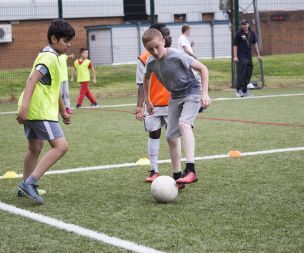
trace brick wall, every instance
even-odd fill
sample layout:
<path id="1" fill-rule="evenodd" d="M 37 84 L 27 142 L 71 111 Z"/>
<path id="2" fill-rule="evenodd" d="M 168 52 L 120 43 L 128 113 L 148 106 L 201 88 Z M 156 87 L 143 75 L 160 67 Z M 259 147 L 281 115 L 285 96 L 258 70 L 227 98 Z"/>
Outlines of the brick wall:
<path id="1" fill-rule="evenodd" d="M 261 29 L 263 44 L 263 54 L 266 55 L 281 54 L 304 53 L 304 37 L 303 33 L 304 25 L 304 11 L 291 11 L 287 12 L 281 11 L 274 12 L 264 12 L 260 13 Z M 289 18 L 285 21 L 271 21 L 271 15 L 276 14 L 283 14 L 281 13 L 287 14 Z M 249 19 L 249 20 L 253 20 L 253 15 L 243 15 L 240 17 L 245 17 Z M 256 30 L 255 25 L 251 25 L 252 29 Z"/>
<path id="2" fill-rule="evenodd" d="M 51 21 L 49 20 L 42 20 L 38 21 L 20 21 L 19 24 L 12 24 L 13 43 L 0 44 L 0 69 L 23 68 L 28 68 L 32 67 L 33 62 L 39 51 L 41 49 L 48 43 L 47 38 L 47 31 Z M 90 19 L 65 19 L 75 28 L 76 36 L 72 42 L 71 53 L 78 55 L 79 48 L 83 47 L 87 47 L 87 40 L 85 26 L 97 25 L 118 24 L 123 23 L 123 18 L 94 18 Z"/>
<path id="3" fill-rule="evenodd" d="M 0 69 L 23 68 L 30 68 L 39 50 L 43 48 L 47 43 L 47 37 L 46 33 L 51 20 L 43 20 L 41 21 L 20 21 L 20 24 L 12 24 L 13 43 L 0 44 Z M 271 15 L 275 13 L 283 13 L 281 12 L 262 12 L 260 15 L 263 44 L 263 55 L 297 53 L 304 53 L 304 38 L 303 34 L 304 24 L 304 11 L 291 11 L 289 12 L 283 12 L 288 14 L 288 20 L 284 21 L 271 21 Z M 72 24 L 76 31 L 76 36 L 72 43 L 71 52 L 78 56 L 79 47 L 87 47 L 87 42 L 85 26 L 119 24 L 124 23 L 123 18 L 93 18 L 91 19 L 76 19 L 66 20 Z M 246 17 L 252 20 L 254 15 L 241 15 L 241 18 Z M 255 30 L 255 25 L 252 25 L 253 30 Z"/>

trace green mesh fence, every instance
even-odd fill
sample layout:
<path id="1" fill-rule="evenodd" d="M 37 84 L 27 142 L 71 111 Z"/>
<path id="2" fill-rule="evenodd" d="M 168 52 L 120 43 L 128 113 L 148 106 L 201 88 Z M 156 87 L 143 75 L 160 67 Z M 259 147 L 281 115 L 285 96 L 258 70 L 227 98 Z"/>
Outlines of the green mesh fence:
<path id="1" fill-rule="evenodd" d="M 47 43 L 46 33 L 51 20 L 61 16 L 74 26 L 77 34 L 72 43 L 71 52 L 77 56 L 80 48 L 86 46 L 89 50 L 89 55 L 97 70 L 97 82 L 95 86 L 91 85 L 92 92 L 98 97 L 135 95 L 137 91 L 135 77 L 137 56 L 145 50 L 141 43 L 141 35 L 149 26 L 151 22 L 151 10 L 155 14 L 154 18 L 156 22 L 165 23 L 170 28 L 173 39 L 172 47 L 178 47 L 178 39 L 181 34 L 181 28 L 185 23 L 191 26 L 191 38 L 194 43 L 193 50 L 195 55 L 210 69 L 210 89 L 226 89 L 232 87 L 231 58 L 231 18 L 237 14 L 231 12 L 231 6 L 235 1 L 204 0 L 174 1 L 154 1 L 154 9 L 150 5 L 150 0 L 144 1 L 138 0 L 104 0 L 100 1 L 94 0 L 81 1 L 77 0 L 47 0 L 43 1 L 33 0 L 16 1 L 12 0 L 1 0 L 0 5 L 0 102 L 16 101 L 23 89 L 36 55 Z M 304 23 L 304 4 L 303 0 L 273 1 L 269 0 L 259 1 L 239 0 L 239 19 L 246 17 L 250 22 L 252 29 L 257 32 L 260 28 L 260 45 L 263 57 L 263 65 L 265 85 L 270 87 L 303 85 L 304 78 L 304 36 L 301 31 Z M 254 72 L 252 81 L 262 84 L 260 64 L 254 58 Z M 79 91 L 79 84 L 70 82 L 70 93 L 72 98 L 77 98 Z M 68 61 L 70 75 L 74 59 Z"/>

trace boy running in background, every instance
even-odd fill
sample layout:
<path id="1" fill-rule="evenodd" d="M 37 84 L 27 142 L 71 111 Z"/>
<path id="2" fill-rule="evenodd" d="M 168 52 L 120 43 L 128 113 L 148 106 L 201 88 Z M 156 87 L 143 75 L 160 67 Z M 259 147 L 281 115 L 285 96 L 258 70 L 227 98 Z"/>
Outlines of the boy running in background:
<path id="1" fill-rule="evenodd" d="M 52 21 L 47 34 L 49 45 L 44 48 L 38 55 L 35 61 L 30 75 L 28 79 L 24 90 L 20 97 L 18 104 L 18 112 L 17 119 L 18 123 L 23 124 L 25 133 L 28 140 L 28 150 L 24 158 L 23 179 L 18 186 L 20 191 L 42 205 L 44 201 L 37 191 L 37 182 L 49 168 L 67 152 L 68 147 L 68 143 L 58 122 L 58 111 L 66 124 L 70 124 L 70 118 L 66 111 L 60 95 L 61 75 L 61 67 L 59 63 L 58 56 L 63 53 L 67 53 L 71 44 L 70 42 L 76 34 L 73 27 L 65 21 L 60 19 Z M 43 140 L 48 140 L 51 147 L 38 162 L 39 155 L 43 147 Z"/>
<path id="2" fill-rule="evenodd" d="M 67 64 L 68 58 L 74 58 L 74 54 L 68 55 L 67 55 L 63 53 L 58 57 L 60 62 L 62 78 L 61 89 L 61 94 L 64 104 L 66 108 L 66 112 L 69 114 L 72 114 L 70 103 L 69 93 L 68 74 Z"/>
<path id="3" fill-rule="evenodd" d="M 155 29 L 149 29 L 143 33 L 142 40 L 144 45 L 147 50 L 152 55 L 149 59 L 146 65 L 146 70 L 143 83 L 147 112 L 152 115 L 154 110 L 150 94 L 150 79 L 152 71 L 156 75 L 157 79 L 171 92 L 171 97 L 168 109 L 168 125 L 166 137 L 169 145 L 170 153 L 174 176 L 176 179 L 177 184 L 183 184 L 192 183 L 197 181 L 194 158 L 195 150 L 195 140 L 192 128 L 194 127 L 194 121 L 201 105 L 206 108 L 210 105 L 211 101 L 208 95 L 208 70 L 205 65 L 180 50 L 169 48 L 165 48 L 165 41 L 161 33 Z M 181 172 L 181 150 L 180 137 L 183 136 L 183 143 L 186 159 L 186 167 L 183 175 Z M 194 74 L 192 69 L 196 70 L 200 76 Z"/>
<path id="4" fill-rule="evenodd" d="M 92 62 L 88 59 L 88 55 L 89 55 L 88 49 L 84 48 L 81 48 L 79 54 L 80 52 L 80 56 L 74 63 L 74 67 L 72 71 L 71 81 L 73 82 L 74 81 L 75 71 L 77 74 L 77 80 L 80 84 L 80 93 L 76 107 L 76 108 L 80 108 L 82 106 L 83 100 L 85 96 L 89 99 L 91 103 L 91 107 L 97 107 L 98 105 L 95 98 L 92 94 L 88 86 L 91 78 L 90 77 L 90 71 L 91 69 L 93 75 L 93 79 L 92 80 L 93 84 L 96 84 L 96 72 Z"/>
<path id="5" fill-rule="evenodd" d="M 147 182 L 151 182 L 155 179 L 160 175 L 158 169 L 158 159 L 160 144 L 161 128 L 162 126 L 167 127 L 168 119 L 168 105 L 170 94 L 167 90 L 155 76 L 152 72 L 150 86 L 151 102 L 154 107 L 154 114 L 150 116 L 147 112 L 143 113 L 144 94 L 143 87 L 143 79 L 146 63 L 151 54 L 147 51 L 138 57 L 137 66 L 136 76 L 136 80 L 138 87 L 137 105 L 135 109 L 135 115 L 137 120 L 144 120 L 144 125 L 147 132 L 149 132 L 148 145 L 148 152 L 151 168 L 149 175 L 145 180 Z M 153 25 L 149 27 L 156 29 L 160 31 L 165 40 L 165 47 L 170 47 L 172 43 L 172 39 L 169 28 L 164 24 L 159 23 Z"/>

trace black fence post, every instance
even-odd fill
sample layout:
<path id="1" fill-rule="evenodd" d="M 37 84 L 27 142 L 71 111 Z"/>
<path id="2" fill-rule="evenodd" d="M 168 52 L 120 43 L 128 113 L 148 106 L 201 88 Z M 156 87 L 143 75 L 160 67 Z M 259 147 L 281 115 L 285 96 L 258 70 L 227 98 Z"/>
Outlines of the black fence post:
<path id="1" fill-rule="evenodd" d="M 63 18 L 63 11 L 62 4 L 62 0 L 58 0 L 58 16 L 59 18 Z"/>
<path id="2" fill-rule="evenodd" d="M 150 14 L 151 24 L 152 26 L 155 22 L 155 9 L 154 0 L 150 0 Z"/>

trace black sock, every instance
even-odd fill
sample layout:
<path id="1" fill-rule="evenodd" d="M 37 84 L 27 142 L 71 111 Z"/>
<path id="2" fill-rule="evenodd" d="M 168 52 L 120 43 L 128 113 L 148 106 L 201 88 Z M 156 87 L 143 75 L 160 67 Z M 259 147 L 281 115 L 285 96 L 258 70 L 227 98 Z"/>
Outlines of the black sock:
<path id="1" fill-rule="evenodd" d="M 189 171 L 196 173 L 195 172 L 195 164 L 193 163 L 186 163 L 186 169 L 184 170 Z"/>
<path id="2" fill-rule="evenodd" d="M 176 172 L 178 173 L 173 173 L 173 177 L 175 181 L 176 180 L 180 178 L 182 173 L 180 172 Z"/>

